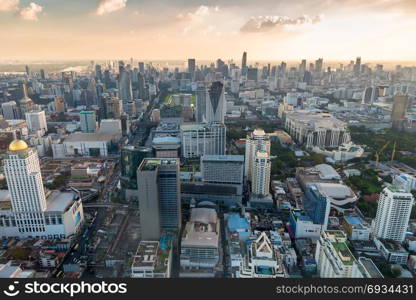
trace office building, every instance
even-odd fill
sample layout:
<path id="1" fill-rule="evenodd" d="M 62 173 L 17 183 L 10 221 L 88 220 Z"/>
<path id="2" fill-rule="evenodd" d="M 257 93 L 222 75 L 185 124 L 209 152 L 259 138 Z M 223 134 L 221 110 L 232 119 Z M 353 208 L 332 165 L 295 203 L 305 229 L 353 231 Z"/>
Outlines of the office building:
<path id="1" fill-rule="evenodd" d="M 141 236 L 142 240 L 146 240 L 155 241 L 159 240 L 162 231 L 176 231 L 180 228 L 181 220 L 180 182 L 179 171 L 179 159 L 167 159 L 145 158 L 140 165 L 137 171 L 137 181 L 139 200 L 140 218 Z"/>
<path id="2" fill-rule="evenodd" d="M 199 84 L 196 93 L 196 121 L 200 123 L 205 121 L 206 120 L 207 102 L 206 103 L 207 97 L 207 90 L 204 84 L 202 83 L 203 84 Z"/>
<path id="3" fill-rule="evenodd" d="M 30 112 L 25 115 L 28 128 L 31 132 L 37 131 L 39 130 L 46 134 L 47 130 L 47 124 L 46 120 L 45 111 L 39 111 L 35 112 Z"/>
<path id="4" fill-rule="evenodd" d="M 412 194 L 407 192 L 404 190 L 395 186 L 391 186 L 383 189 L 379 199 L 376 217 L 374 220 L 373 232 L 374 236 L 380 239 L 392 240 L 400 243 L 404 240 L 407 229 L 414 200 Z"/>
<path id="5" fill-rule="evenodd" d="M 188 60 L 188 71 L 191 75 L 191 78 L 193 78 L 196 70 L 196 60 L 192 58 L 191 58 L 189 59 Z"/>
<path id="6" fill-rule="evenodd" d="M 254 167 L 255 156 L 258 151 L 265 150 L 270 156 L 270 139 L 269 135 L 265 133 L 263 129 L 257 129 L 247 135 L 246 141 L 245 162 L 245 171 L 244 173 L 247 179 L 251 180 L 252 171 Z"/>
<path id="7" fill-rule="evenodd" d="M 193 158 L 200 157 L 204 155 L 225 155 L 226 151 L 226 128 L 224 124 L 218 123 L 206 124 L 203 123 L 199 124 L 188 124 L 180 126 L 181 136 L 181 142 L 182 158 Z"/>
<path id="8" fill-rule="evenodd" d="M 95 111 L 83 111 L 81 112 L 80 113 L 80 117 L 81 131 L 84 133 L 95 133 L 97 128 L 96 115 Z"/>
<path id="9" fill-rule="evenodd" d="M 241 67 L 242 75 L 246 75 L 247 71 L 247 52 L 243 52 L 242 61 Z"/>
<path id="10" fill-rule="evenodd" d="M 204 182 L 243 185 L 244 167 L 244 157 L 239 155 L 205 155 L 201 157 L 201 167 L 202 177 Z"/>
<path id="11" fill-rule="evenodd" d="M 125 103 L 133 100 L 132 83 L 131 76 L 131 72 L 123 66 L 120 67 L 119 80 L 119 96 L 121 100 Z"/>
<path id="12" fill-rule="evenodd" d="M 144 159 L 152 157 L 152 149 L 145 147 L 137 147 L 129 145 L 130 146 L 124 146 L 121 150 L 120 169 L 121 167 L 121 184 L 123 189 L 128 189 L 135 190 L 134 194 L 137 194 L 137 170 L 141 163 Z M 137 198 L 137 195 L 134 196 Z"/>
<path id="13" fill-rule="evenodd" d="M 343 231 L 328 231 L 323 232 L 317 243 L 315 255 L 315 259 L 317 263 L 318 273 L 321 278 L 362 278 L 363 276 L 359 269 L 357 260 L 353 255 L 347 244 L 347 238 Z"/>
<path id="14" fill-rule="evenodd" d="M 37 153 L 35 149 L 29 147 L 23 140 L 15 140 L 10 145 L 4 161 L 4 169 L 9 190 L 7 191 L 1 191 L 0 195 L 3 208 L 0 213 L 0 236 L 4 238 L 9 237 L 29 238 L 30 237 L 46 239 L 49 238 L 63 238 L 68 237 L 76 233 L 80 228 L 83 221 L 83 212 L 82 203 L 78 195 L 73 192 L 47 191 L 44 190 L 39 161 Z"/>
<path id="15" fill-rule="evenodd" d="M 323 225 L 323 230 L 327 229 L 329 214 L 330 214 L 331 202 L 325 194 L 321 191 L 319 189 L 316 185 L 312 184 L 308 185 L 305 191 L 304 205 L 304 209 L 307 214 L 315 224 Z"/>
<path id="16" fill-rule="evenodd" d="M 55 97 L 54 102 L 54 108 L 56 113 L 64 113 L 65 111 L 65 102 L 63 98 L 61 97 Z"/>
<path id="17" fill-rule="evenodd" d="M 218 81 L 213 82 L 208 90 L 206 102 L 206 123 L 224 123 L 224 117 L 226 109 L 225 105 L 224 84 Z"/>
<path id="18" fill-rule="evenodd" d="M 6 120 L 12 120 L 19 119 L 20 117 L 20 111 L 15 101 L 10 101 L 8 102 L 2 103 L 1 107 L 2 109 L 3 118 Z"/>
<path id="19" fill-rule="evenodd" d="M 396 94 L 393 99 L 393 104 L 391 117 L 392 123 L 392 128 L 395 130 L 399 131 L 403 130 L 403 124 L 406 118 L 406 114 L 409 103 L 409 99 L 408 95 L 400 94 Z"/>

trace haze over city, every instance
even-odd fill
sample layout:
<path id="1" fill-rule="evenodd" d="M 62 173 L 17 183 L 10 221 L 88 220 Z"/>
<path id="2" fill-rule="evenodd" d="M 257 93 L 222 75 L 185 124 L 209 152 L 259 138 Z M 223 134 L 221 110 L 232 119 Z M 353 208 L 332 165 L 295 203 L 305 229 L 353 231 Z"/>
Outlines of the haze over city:
<path id="1" fill-rule="evenodd" d="M 198 59 L 239 58 L 242 51 L 248 51 L 252 60 L 307 59 L 323 57 L 327 60 L 349 60 L 357 55 L 374 60 L 416 60 L 411 37 L 414 36 L 416 3 L 410 0 L 370 0 L 365 2 L 356 0 L 332 0 L 322 1 L 314 0 L 274 1 L 270 0 L 250 1 L 199 0 L 195 1 L 163 1 L 108 0 L 92 1 L 72 0 L 70 5 L 64 0 L 51 1 L 45 0 L 0 0 L 0 36 L 2 43 L 0 53 L 1 59 L 105 59 L 126 58 L 139 56 L 143 59 L 183 59 L 191 56 Z"/>

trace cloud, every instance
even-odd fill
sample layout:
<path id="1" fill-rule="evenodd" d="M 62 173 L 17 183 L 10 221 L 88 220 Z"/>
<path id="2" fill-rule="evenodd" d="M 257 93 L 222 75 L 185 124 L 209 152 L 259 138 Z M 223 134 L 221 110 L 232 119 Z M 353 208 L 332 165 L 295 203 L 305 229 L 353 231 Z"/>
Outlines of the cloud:
<path id="1" fill-rule="evenodd" d="M 38 19 L 38 13 L 40 13 L 43 11 L 43 7 L 33 2 L 31 2 L 28 7 L 20 8 L 17 14 L 18 17 L 24 20 L 33 21 L 37 21 Z"/>
<path id="2" fill-rule="evenodd" d="M 3 11 L 10 11 L 17 10 L 19 4 L 19 0 L 0 0 L 0 12 Z"/>
<path id="3" fill-rule="evenodd" d="M 315 24 L 321 22 L 323 17 L 319 15 L 312 17 L 304 15 L 297 18 L 292 18 L 285 16 L 263 16 L 253 17 L 249 20 L 241 27 L 240 31 L 245 32 L 263 32 L 272 30 L 282 26 L 297 26 L 307 24 Z"/>
<path id="4" fill-rule="evenodd" d="M 207 16 L 211 15 L 212 13 L 219 12 L 220 10 L 218 6 L 208 6 L 202 5 L 197 8 L 194 11 L 185 13 L 181 13 L 177 15 L 177 19 L 181 20 L 192 21 L 200 20 Z"/>
<path id="5" fill-rule="evenodd" d="M 126 7 L 127 0 L 100 0 L 99 3 L 97 10 L 95 11 L 95 15 L 101 16 L 106 14 L 114 12 L 122 9 Z"/>

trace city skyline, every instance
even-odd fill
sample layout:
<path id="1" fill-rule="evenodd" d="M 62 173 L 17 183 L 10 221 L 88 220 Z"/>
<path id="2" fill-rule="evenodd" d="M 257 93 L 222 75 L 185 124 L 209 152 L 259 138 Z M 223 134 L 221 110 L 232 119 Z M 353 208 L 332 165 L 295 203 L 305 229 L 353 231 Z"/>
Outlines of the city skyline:
<path id="1" fill-rule="evenodd" d="M 312 59 L 323 57 L 328 60 L 348 60 L 358 56 L 379 60 L 416 60 L 416 56 L 408 45 L 415 23 L 416 4 L 407 0 L 368 1 L 364 3 L 354 0 L 305 1 L 299 0 L 289 2 L 264 0 L 254 3 L 247 1 L 161 1 L 157 2 L 125 0 L 73 1 L 62 10 L 63 1 L 33 0 L 0 0 L 0 36 L 4 45 L 0 53 L 3 59 L 53 59 L 107 59 L 119 57 L 140 57 L 144 59 L 178 59 L 188 57 L 199 59 L 214 59 L 218 57 L 231 57 L 237 59 L 244 50 L 249 53 L 248 60 L 272 60 L 276 59 L 295 60 L 299 58 Z"/>

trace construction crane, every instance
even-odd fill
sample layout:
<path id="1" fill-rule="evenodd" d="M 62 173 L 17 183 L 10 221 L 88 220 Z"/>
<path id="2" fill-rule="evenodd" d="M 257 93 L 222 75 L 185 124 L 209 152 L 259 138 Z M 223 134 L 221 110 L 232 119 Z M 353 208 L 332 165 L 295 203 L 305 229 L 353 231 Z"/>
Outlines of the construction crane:
<path id="1" fill-rule="evenodd" d="M 397 141 L 395 141 L 394 144 L 392 153 L 391 157 L 391 161 L 393 162 L 395 157 L 396 151 Z"/>
<path id="2" fill-rule="evenodd" d="M 389 141 L 383 145 L 379 151 L 375 153 L 376 161 L 376 166 L 379 166 L 380 160 L 380 156 L 385 150 L 390 143 L 390 141 Z"/>

